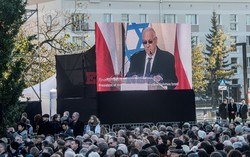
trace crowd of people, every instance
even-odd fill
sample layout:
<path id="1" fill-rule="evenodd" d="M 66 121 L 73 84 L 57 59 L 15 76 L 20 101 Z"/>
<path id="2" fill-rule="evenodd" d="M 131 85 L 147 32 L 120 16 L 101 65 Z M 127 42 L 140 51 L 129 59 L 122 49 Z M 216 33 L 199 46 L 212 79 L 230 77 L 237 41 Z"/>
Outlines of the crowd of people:
<path id="1" fill-rule="evenodd" d="M 142 126 L 138 126 L 134 127 L 130 126 L 115 128 L 109 130 L 100 124 L 100 120 L 94 115 L 91 116 L 87 123 L 81 122 L 79 113 L 74 112 L 71 117 L 69 112 L 66 110 L 61 118 L 59 114 L 56 114 L 51 117 L 47 114 L 34 116 L 34 123 L 31 125 L 26 113 L 23 113 L 16 129 L 12 127 L 7 129 L 7 137 L 0 137 L 0 157 L 50 157 L 131 157 L 206 157 L 250 157 L 250 122 L 246 122 L 242 123 L 237 121 L 232 121 L 229 123 L 223 123 L 217 122 L 213 124 L 206 122 L 200 122 L 194 125 L 187 122 L 183 124 L 175 123 L 168 125 L 151 126 L 146 124 Z"/>

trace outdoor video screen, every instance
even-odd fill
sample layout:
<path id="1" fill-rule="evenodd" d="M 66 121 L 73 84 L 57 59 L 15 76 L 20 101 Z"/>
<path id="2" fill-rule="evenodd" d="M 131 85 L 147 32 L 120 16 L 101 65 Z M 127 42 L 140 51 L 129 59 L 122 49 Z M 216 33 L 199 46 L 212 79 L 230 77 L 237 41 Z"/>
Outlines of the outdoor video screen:
<path id="1" fill-rule="evenodd" d="M 151 23 L 107 23 L 99 22 L 95 24 L 96 36 L 96 67 L 97 91 L 117 91 L 140 90 L 167 90 L 190 89 L 192 88 L 192 77 L 191 54 L 191 26 L 186 24 L 173 24 Z"/>

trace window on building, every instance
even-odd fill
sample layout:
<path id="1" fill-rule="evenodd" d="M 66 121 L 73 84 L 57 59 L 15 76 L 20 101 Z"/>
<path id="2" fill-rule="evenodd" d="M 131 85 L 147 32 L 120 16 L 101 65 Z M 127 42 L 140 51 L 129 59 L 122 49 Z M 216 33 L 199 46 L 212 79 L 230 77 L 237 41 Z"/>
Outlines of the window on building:
<path id="1" fill-rule="evenodd" d="M 235 14 L 230 14 L 230 22 L 237 22 L 237 15 Z"/>
<path id="2" fill-rule="evenodd" d="M 186 23 L 189 24 L 193 25 L 197 25 L 198 23 L 197 15 L 195 14 L 189 14 L 187 15 L 186 16 Z"/>
<path id="3" fill-rule="evenodd" d="M 233 31 L 237 31 L 237 23 L 230 23 L 230 30 Z"/>
<path id="4" fill-rule="evenodd" d="M 52 28 L 52 16 L 50 15 L 48 15 L 46 21 L 46 25 L 48 30 L 51 30 Z"/>
<path id="5" fill-rule="evenodd" d="M 72 31 L 76 31 L 74 32 L 80 31 L 84 31 L 88 30 L 88 23 L 86 21 L 86 14 L 80 13 L 76 13 L 78 14 L 72 14 L 72 24 L 73 22 L 72 27 Z"/>
<path id="6" fill-rule="evenodd" d="M 249 45 L 250 45 L 250 36 L 246 36 L 246 44 Z"/>
<path id="7" fill-rule="evenodd" d="M 237 16 L 236 14 L 230 14 L 230 30 L 233 31 L 237 31 L 238 22 L 237 24 L 238 21 Z"/>
<path id="8" fill-rule="evenodd" d="M 125 22 L 129 23 L 130 21 L 129 14 L 121 14 L 121 22 Z"/>
<path id="9" fill-rule="evenodd" d="M 246 17 L 246 25 L 250 25 L 250 14 L 247 14 Z"/>
<path id="10" fill-rule="evenodd" d="M 248 81 L 248 89 L 249 87 L 250 81 L 249 83 L 250 79 L 248 77 L 247 81 L 248 79 L 247 83 Z"/>
<path id="11" fill-rule="evenodd" d="M 238 84 L 238 79 L 232 79 L 232 84 Z"/>
<path id="12" fill-rule="evenodd" d="M 111 22 L 112 22 L 112 14 L 104 14 L 104 22 L 108 22 L 106 23 Z"/>
<path id="13" fill-rule="evenodd" d="M 234 57 L 232 57 L 231 60 L 231 64 L 235 65 L 239 62 L 237 62 L 238 58 Z"/>
<path id="14" fill-rule="evenodd" d="M 174 14 L 165 14 L 164 17 L 164 23 L 176 23 L 176 15 Z"/>
<path id="15" fill-rule="evenodd" d="M 236 44 L 237 42 L 237 36 L 230 36 L 231 41 L 232 43 L 230 44 Z"/>
<path id="16" fill-rule="evenodd" d="M 250 57 L 247 57 L 247 66 L 249 69 L 250 65 Z"/>
<path id="17" fill-rule="evenodd" d="M 222 15 L 218 14 L 215 16 L 217 17 L 217 21 L 219 25 L 222 25 L 221 20 L 221 16 Z"/>
<path id="18" fill-rule="evenodd" d="M 199 39 L 198 36 L 192 36 L 191 38 L 191 42 L 192 46 L 194 46 L 198 44 L 199 43 Z"/>
<path id="19" fill-rule="evenodd" d="M 139 14 L 139 22 L 142 23 L 147 23 L 148 22 L 147 15 L 148 14 Z"/>
<path id="20" fill-rule="evenodd" d="M 234 72 L 236 75 L 238 73 L 237 66 L 233 66 L 232 64 L 231 68 Z"/>
<path id="21" fill-rule="evenodd" d="M 238 62 L 238 58 L 234 57 L 232 57 L 231 60 L 231 67 L 233 71 L 234 69 L 234 73 L 238 73 L 237 66 Z"/>

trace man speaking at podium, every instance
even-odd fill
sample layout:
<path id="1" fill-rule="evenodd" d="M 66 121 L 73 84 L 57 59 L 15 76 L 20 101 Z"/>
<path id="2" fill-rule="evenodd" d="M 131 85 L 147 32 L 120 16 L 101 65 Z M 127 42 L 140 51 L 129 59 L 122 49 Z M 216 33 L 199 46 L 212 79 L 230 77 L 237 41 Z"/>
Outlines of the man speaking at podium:
<path id="1" fill-rule="evenodd" d="M 175 71 L 175 63 L 174 56 L 170 53 L 166 51 L 160 50 L 157 46 L 157 40 L 158 40 L 155 32 L 153 28 L 149 27 L 144 30 L 142 35 L 143 41 L 144 50 L 137 52 L 131 56 L 130 61 L 130 66 L 129 71 L 126 76 L 127 77 L 132 77 L 136 76 L 141 77 L 153 77 L 155 81 L 159 82 L 160 83 L 164 83 L 167 85 L 168 89 L 174 89 L 178 81 Z"/>

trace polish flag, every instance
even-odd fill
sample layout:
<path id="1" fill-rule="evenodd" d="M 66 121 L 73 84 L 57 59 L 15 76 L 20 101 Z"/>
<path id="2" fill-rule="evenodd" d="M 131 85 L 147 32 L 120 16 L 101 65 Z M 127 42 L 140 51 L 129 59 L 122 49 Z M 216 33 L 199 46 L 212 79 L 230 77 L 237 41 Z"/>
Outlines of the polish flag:
<path id="1" fill-rule="evenodd" d="M 174 88 L 177 89 L 191 89 L 192 81 L 192 69 L 191 60 L 188 58 L 191 58 L 191 45 L 190 47 L 191 41 L 191 36 L 186 32 L 191 32 L 191 28 L 190 25 L 181 24 L 177 24 L 176 27 L 176 34 L 174 51 L 175 65 L 176 70 L 176 74 L 178 78 L 178 85 Z M 185 37 L 185 35 L 189 35 L 190 36 L 189 38 Z"/>

